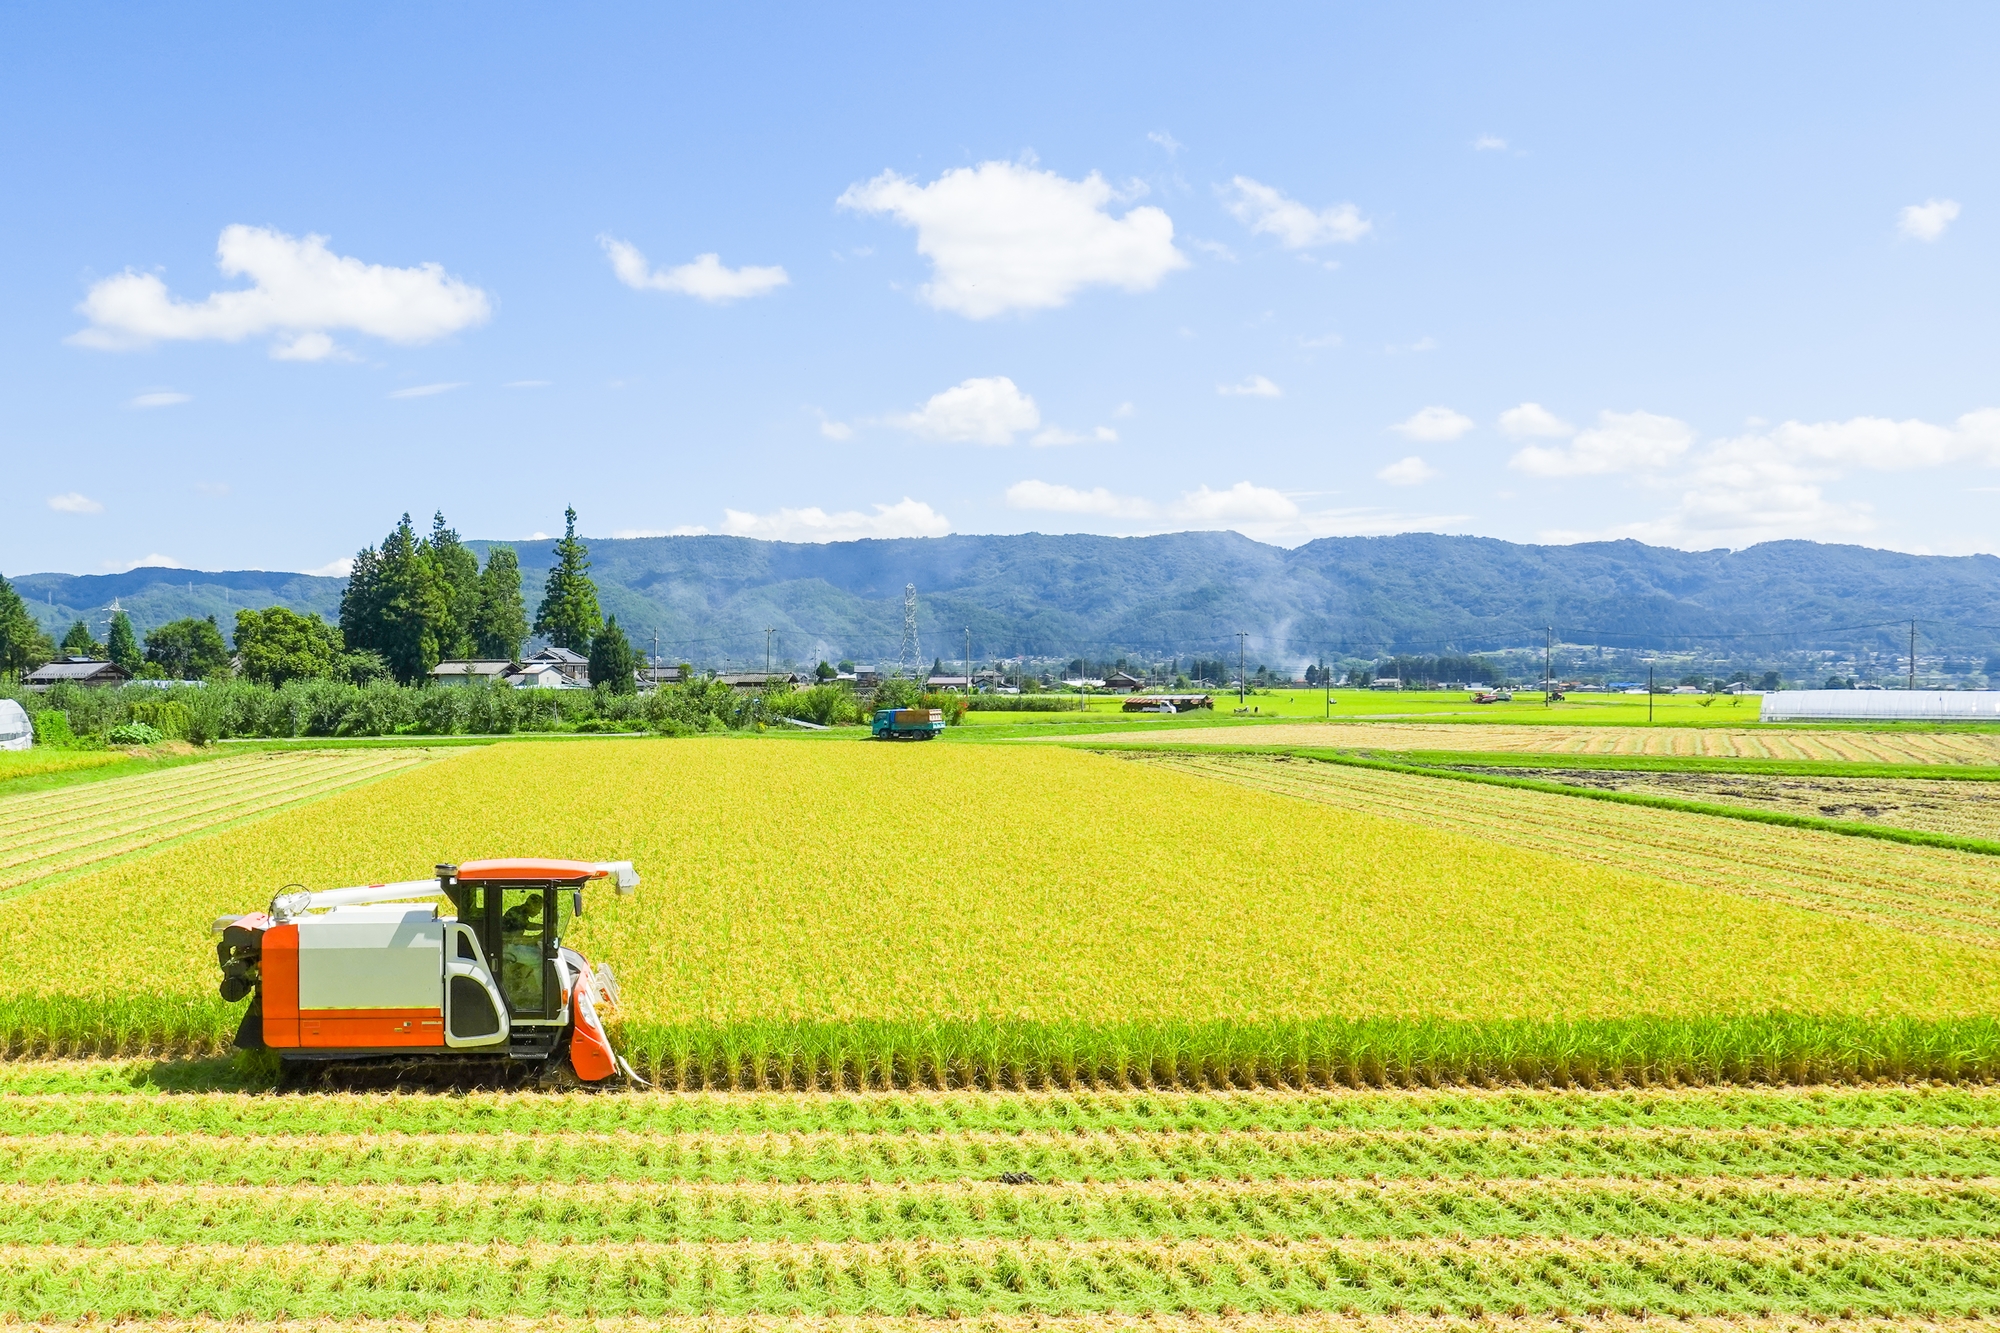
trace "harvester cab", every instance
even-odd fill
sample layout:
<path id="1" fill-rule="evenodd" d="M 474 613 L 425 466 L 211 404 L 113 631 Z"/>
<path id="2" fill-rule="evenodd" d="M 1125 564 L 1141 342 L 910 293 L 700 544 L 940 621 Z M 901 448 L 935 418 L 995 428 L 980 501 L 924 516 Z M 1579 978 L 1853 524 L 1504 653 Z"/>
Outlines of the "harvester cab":
<path id="1" fill-rule="evenodd" d="M 618 1003 L 617 985 L 607 964 L 593 967 L 562 939 L 571 922 L 583 913 L 585 885 L 609 879 L 622 896 L 634 892 L 640 880 L 631 863 L 502 858 L 438 866 L 435 879 L 278 894 L 267 911 L 217 920 L 223 999 L 252 998 L 234 1042 L 244 1049 L 271 1049 L 290 1061 L 438 1055 L 485 1056 L 545 1064 L 566 1058 L 579 1078 L 594 1083 L 631 1070 L 612 1049 L 599 1011 Z M 452 911 L 414 900 L 443 897 Z"/>

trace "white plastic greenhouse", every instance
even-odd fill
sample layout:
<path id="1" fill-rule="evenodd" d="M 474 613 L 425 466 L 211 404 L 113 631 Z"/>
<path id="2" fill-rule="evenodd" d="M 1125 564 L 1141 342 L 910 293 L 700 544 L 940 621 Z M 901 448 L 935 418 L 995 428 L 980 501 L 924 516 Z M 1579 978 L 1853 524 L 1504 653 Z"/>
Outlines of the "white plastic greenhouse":
<path id="1" fill-rule="evenodd" d="M 1807 690 L 1766 693 L 1762 698 L 1760 721 L 1767 722 L 1839 720 L 1985 721 L 2000 722 L 2000 691 Z"/>

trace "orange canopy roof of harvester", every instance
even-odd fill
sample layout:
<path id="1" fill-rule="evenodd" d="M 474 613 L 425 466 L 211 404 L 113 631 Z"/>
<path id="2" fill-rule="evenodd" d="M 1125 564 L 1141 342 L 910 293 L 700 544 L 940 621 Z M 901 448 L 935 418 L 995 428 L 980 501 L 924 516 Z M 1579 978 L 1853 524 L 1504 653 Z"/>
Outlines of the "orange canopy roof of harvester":
<path id="1" fill-rule="evenodd" d="M 622 866 L 629 876 L 631 863 L 595 862 L 542 858 L 501 858 L 461 862 L 457 869 L 457 878 L 462 881 L 576 881 L 609 877 L 618 874 Z"/>

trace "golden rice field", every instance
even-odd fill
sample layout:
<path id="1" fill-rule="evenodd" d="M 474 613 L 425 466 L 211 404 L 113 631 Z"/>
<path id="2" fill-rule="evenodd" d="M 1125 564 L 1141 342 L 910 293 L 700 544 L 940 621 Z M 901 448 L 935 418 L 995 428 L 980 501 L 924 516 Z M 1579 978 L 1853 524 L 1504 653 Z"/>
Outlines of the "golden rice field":
<path id="1" fill-rule="evenodd" d="M 236 828 L 73 877 L 0 905 L 0 927 L 36 968 L 9 970 L 0 997 L 46 992 L 104 1000 L 140 993 L 205 1001 L 214 979 L 206 924 L 217 914 L 259 907 L 288 882 L 320 887 L 426 876 L 435 862 L 524 853 L 635 860 L 647 880 L 636 898 L 594 901 L 573 942 L 619 970 L 631 1018 L 668 1024 L 928 1018 L 1098 1022 L 1305 1019 L 1329 1014 L 1477 1020 L 1790 1012 L 1928 1016 L 1993 1013 L 2000 997 L 1980 879 L 1943 854 L 1728 826 L 1709 838 L 1717 859 L 1732 845 L 1805 860 L 1774 901 L 1677 880 L 1673 855 L 1620 868 L 1552 829 L 1536 847 L 1506 845 L 1508 815 L 1468 821 L 1465 811 L 1512 798 L 1453 787 L 1425 826 L 1412 821 L 1406 798 L 1340 796 L 1344 809 L 1216 782 L 1181 758 L 1155 764 L 1043 747 L 808 745 L 709 739 L 498 745 L 409 769 Z M 1830 852 L 1864 867 L 1931 867 L 1916 891 L 1812 889 Z M 1642 828 L 1648 812 L 1563 808 L 1563 818 Z M 95 948 L 74 948 L 76 920 L 103 923 Z"/>
<path id="2" fill-rule="evenodd" d="M 1762 728 L 1756 729 L 1482 724 L 1336 723 L 1284 723 L 1265 726 L 1202 728 L 1120 735 L 1121 741 L 1169 744 L 1287 745 L 1397 752 L 1445 751 L 1690 757 L 1915 764 L 2000 764 L 2000 732 L 1908 733 Z"/>
<path id="3" fill-rule="evenodd" d="M 0 892 L 107 860 L 123 857 L 173 839 L 262 815 L 373 780 L 456 752 L 415 748 L 365 749 L 248 754 L 80 786 L 0 797 Z"/>
<path id="4" fill-rule="evenodd" d="M 1125 753 L 1136 762 L 1313 802 L 1345 812 L 1367 812 L 1442 831 L 1459 831 L 1495 843 L 1559 855 L 1568 861 L 1600 864 L 1703 891 L 1756 899 L 1990 949 L 2000 947 L 2000 858 L 1938 848 L 1901 845 L 1808 829 L 1793 829 L 1677 811 L 1580 799 L 1547 793 L 1275 756 Z"/>

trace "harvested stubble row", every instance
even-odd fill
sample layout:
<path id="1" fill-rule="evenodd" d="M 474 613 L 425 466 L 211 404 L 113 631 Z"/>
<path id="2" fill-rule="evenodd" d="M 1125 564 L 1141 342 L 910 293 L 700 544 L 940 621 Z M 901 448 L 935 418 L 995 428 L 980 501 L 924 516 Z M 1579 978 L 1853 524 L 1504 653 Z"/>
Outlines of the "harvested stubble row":
<path id="1" fill-rule="evenodd" d="M 1439 751 L 1655 756 L 1917 764 L 2000 764 L 2000 733 L 1903 733 L 1862 731 L 1540 725 L 1351 723 L 1335 722 L 1185 729 L 1118 736 L 1125 743 L 1316 746 L 1388 753 Z"/>
<path id="2" fill-rule="evenodd" d="M 1679 1239 L 1279 1240 L 948 1240 L 822 1244 L 779 1242 L 437 1245 L 117 1247 L 90 1250 L 0 1246 L 0 1303 L 26 1321 L 198 1313 L 219 1317 L 448 1317 L 480 1314 L 921 1312 L 944 1316 L 984 1312 L 1196 1311 L 1333 1309 L 1372 1313 L 1494 1311 L 1522 1316 L 1648 1310 L 1672 1316 L 1808 1309 L 1885 1315 L 1906 1311 L 1955 1316 L 1985 1312 L 1999 1297 L 2000 1245 L 1984 1240 L 1829 1238 Z"/>
<path id="3" fill-rule="evenodd" d="M 1820 1236 L 1937 1239 L 2000 1236 L 2000 1182 L 1890 1179 L 1771 1180 L 1707 1177 L 1655 1180 L 1583 1177 L 1557 1180 L 1104 1181 L 1014 1185 L 989 1181 L 890 1183 L 606 1183 L 235 1186 L 130 1185 L 0 1186 L 0 1245 L 405 1244 L 506 1244 L 560 1230 L 606 1243 L 732 1242 L 777 1239 L 821 1243 L 970 1239 L 1228 1240 L 1245 1235 L 1299 1235 L 1367 1240 L 1472 1235 L 1543 1238 Z"/>
<path id="4" fill-rule="evenodd" d="M 1903 846 L 1819 831 L 1739 822 L 1694 813 L 1605 803 L 1545 793 L 1276 756 L 1126 753 L 1128 758 L 1267 791 L 1479 836 L 1492 841 L 1629 870 L 1687 886 L 1765 900 L 1988 948 L 2000 947 L 2000 859 L 1942 848 Z"/>
<path id="5" fill-rule="evenodd" d="M 62 890 L 0 902 L 0 927 L 35 967 L 0 974 L 0 1034 L 16 1052 L 212 1051 L 229 1040 L 241 1010 L 215 998 L 210 920 L 260 905 L 288 881 L 317 887 L 426 876 L 435 862 L 500 851 L 633 859 L 650 879 L 635 898 L 595 897 L 570 940 L 623 979 L 619 1037 L 642 1068 L 677 1087 L 1316 1085 L 1470 1079 L 1565 1081 L 1980 1077 L 2000 1070 L 2000 973 L 1986 948 L 1812 914 L 1364 813 L 1351 813 L 1104 756 L 1046 748 L 795 745 L 707 739 L 491 746 L 460 763 L 421 766 L 248 825 L 74 878 Z M 74 947 L 77 919 L 104 923 L 89 951 Z M 920 807 L 893 798 L 916 785 L 934 798 Z M 935 809 L 978 809 L 978 819 L 938 819 Z M 1186 833 L 1193 809 L 1210 816 L 1198 838 Z"/>
<path id="6" fill-rule="evenodd" d="M 322 752 L 250 754 L 77 787 L 0 799 L 0 892 L 135 852 L 169 840 L 263 814 L 377 779 L 454 751 L 373 748 Z"/>
<path id="7" fill-rule="evenodd" d="M 0 1306 L 22 1321 L 241 1320 L 723 1316 L 1221 1315 L 1235 1322 L 1324 1311 L 1397 1317 L 1798 1316 L 1964 1317 L 1995 1312 L 2000 1294 L 2000 1090 L 1950 1087 L 1580 1093 L 659 1095 L 270 1096 L 141 1092 L 160 1071 L 0 1065 Z M 275 1120 L 328 1131 L 270 1133 Z"/>

